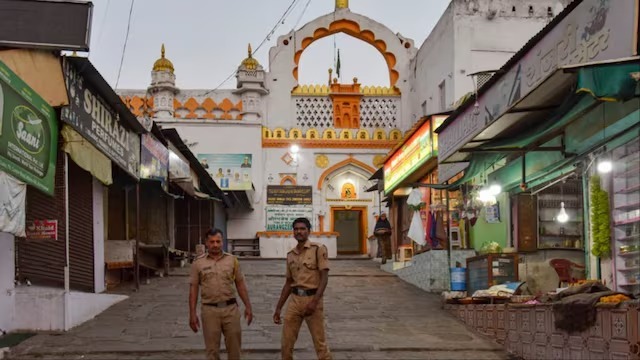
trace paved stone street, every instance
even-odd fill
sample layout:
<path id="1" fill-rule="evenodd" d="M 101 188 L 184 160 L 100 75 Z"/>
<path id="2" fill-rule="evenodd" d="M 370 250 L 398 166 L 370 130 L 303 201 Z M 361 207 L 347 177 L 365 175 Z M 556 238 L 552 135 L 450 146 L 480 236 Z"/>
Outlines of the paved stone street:
<path id="1" fill-rule="evenodd" d="M 329 343 L 336 359 L 465 359 L 505 359 L 509 357 L 497 345 L 467 330 L 462 324 L 441 310 L 439 295 L 426 293 L 392 275 L 379 270 L 377 263 L 367 260 L 333 260 L 329 284 L 325 297 L 325 310 Z M 130 292 L 127 288 L 119 291 L 131 296 L 90 321 L 63 334 L 44 334 L 33 337 L 12 349 L 11 359 L 204 359 L 202 334 L 193 334 L 188 326 L 188 288 L 186 275 L 189 269 L 176 269 L 169 278 L 153 278 L 149 284 L 141 285 L 141 292 Z M 278 359 L 281 327 L 272 323 L 272 313 L 284 281 L 284 260 L 241 260 L 247 279 L 255 316 L 254 323 L 243 331 L 243 345 L 246 359 Z M 296 348 L 296 357 L 300 359 L 314 359 L 315 355 L 307 328 L 304 324 Z"/>

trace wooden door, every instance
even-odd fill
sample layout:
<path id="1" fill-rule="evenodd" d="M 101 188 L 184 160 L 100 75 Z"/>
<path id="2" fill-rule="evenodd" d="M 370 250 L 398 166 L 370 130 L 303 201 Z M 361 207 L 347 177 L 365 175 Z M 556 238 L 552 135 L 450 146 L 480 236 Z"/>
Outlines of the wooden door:
<path id="1" fill-rule="evenodd" d="M 512 221 L 515 225 L 514 231 L 517 249 L 520 252 L 529 252 L 537 250 L 537 196 L 528 194 L 518 194 L 515 198 L 514 216 Z"/>

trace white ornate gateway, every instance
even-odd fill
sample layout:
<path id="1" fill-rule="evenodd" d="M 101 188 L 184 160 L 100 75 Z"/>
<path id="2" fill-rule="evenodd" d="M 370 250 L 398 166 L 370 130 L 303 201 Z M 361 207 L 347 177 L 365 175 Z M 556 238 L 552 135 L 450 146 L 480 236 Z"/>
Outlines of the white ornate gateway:
<path id="1" fill-rule="evenodd" d="M 141 118 L 151 118 L 164 128 L 176 128 L 193 152 L 208 168 L 214 180 L 238 202 L 228 212 L 228 239 L 250 239 L 259 236 L 261 256 L 282 256 L 291 233 L 271 230 L 280 225 L 269 223 L 297 211 L 311 215 L 314 237 L 331 244 L 332 253 L 367 253 L 367 239 L 372 233 L 376 215 L 381 211 L 377 192 L 364 192 L 374 184 L 369 180 L 387 154 L 419 118 L 425 114 L 427 96 L 420 76 L 430 64 L 431 52 L 415 49 L 413 41 L 369 18 L 350 11 L 347 0 L 337 0 L 335 11 L 320 17 L 279 38 L 269 52 L 269 73 L 252 56 L 251 47 L 237 70 L 237 85 L 235 89 L 198 90 L 178 89 L 175 85 L 174 65 L 166 58 L 164 47 L 153 67 L 151 84 L 147 90 L 124 90 L 119 93 L 133 112 Z M 302 84 L 298 82 L 299 62 L 304 51 L 317 40 L 337 33 L 344 33 L 371 45 L 381 54 L 387 66 L 389 86 L 362 86 L 356 78 L 345 83 L 332 79 L 326 84 Z M 311 203 L 274 204 L 267 191 L 279 185 L 296 186 L 311 192 Z M 463 77 L 462 81 L 455 80 L 467 93 L 472 86 L 462 71 L 437 70 L 432 73 L 443 79 Z M 453 66 L 454 60 L 441 54 L 436 61 Z M 491 9 L 482 9 L 468 13 L 475 17 Z M 237 188 L 241 184 L 253 184 L 252 188 Z M 448 97 L 443 84 L 440 93 Z M 427 40 L 432 47 L 435 40 Z M 459 56 L 468 56 L 469 50 Z M 445 15 L 455 11 L 448 9 Z"/>

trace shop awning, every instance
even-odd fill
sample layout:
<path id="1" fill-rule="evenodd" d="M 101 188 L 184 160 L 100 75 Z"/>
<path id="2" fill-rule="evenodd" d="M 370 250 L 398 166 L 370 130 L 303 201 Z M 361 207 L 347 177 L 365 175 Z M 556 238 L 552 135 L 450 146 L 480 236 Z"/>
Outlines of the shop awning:
<path id="1" fill-rule="evenodd" d="M 118 114 L 128 126 L 132 130 L 139 134 L 147 132 L 145 129 L 135 116 L 129 109 L 89 60 L 88 58 L 76 56 L 68 56 L 64 58 L 72 64 L 73 64 L 80 74 L 83 77 L 90 81 L 92 85 L 96 88 L 100 95 Z"/>
<path id="2" fill-rule="evenodd" d="M 369 192 L 380 191 L 379 186 L 380 182 L 379 182 L 366 189 L 365 192 Z"/>
<path id="3" fill-rule="evenodd" d="M 536 88 L 524 97 L 497 119 L 487 119 L 489 125 L 447 160 L 447 163 L 467 161 L 471 159 L 473 154 L 481 152 L 499 152 L 505 154 L 532 151 L 558 151 L 563 149 L 556 147 L 548 149 L 540 148 L 540 145 L 558 136 L 571 121 L 590 111 L 602 101 L 624 100 L 633 97 L 636 85 L 630 74 L 640 67 L 637 57 L 611 64 L 584 64 L 576 66 L 568 66 L 557 70 Z"/>
<path id="4" fill-rule="evenodd" d="M 253 194 L 255 193 L 255 189 L 252 184 L 252 190 L 238 190 L 228 191 L 225 193 L 231 200 L 232 204 L 232 208 L 244 209 L 253 210 Z"/>
<path id="5" fill-rule="evenodd" d="M 0 51 L 0 59 L 34 90 L 53 107 L 61 107 L 69 104 L 67 93 L 62 71 L 62 68 L 59 56 L 55 55 L 51 51 L 30 49 L 7 49 Z"/>
<path id="6" fill-rule="evenodd" d="M 383 167 L 381 167 L 367 180 L 375 180 L 377 179 L 382 180 L 384 176 L 384 171 Z"/>
<path id="7" fill-rule="evenodd" d="M 162 186 L 162 182 L 154 179 L 147 179 L 141 178 L 140 181 L 141 187 L 144 186 L 155 186 L 160 190 L 166 195 L 174 199 L 180 199 L 184 197 L 181 195 L 175 194 L 170 192 L 168 188 L 166 189 Z"/>
<path id="8" fill-rule="evenodd" d="M 108 158 L 81 135 L 68 125 L 64 124 L 61 131 L 63 139 L 62 149 L 66 152 L 77 165 L 88 172 L 105 185 L 111 185 L 113 181 L 111 160 Z"/>
<path id="9" fill-rule="evenodd" d="M 181 138 L 176 129 L 163 129 L 162 134 L 166 140 L 170 141 L 189 161 L 190 166 L 198 177 L 199 189 L 206 192 L 207 196 L 214 198 L 221 199 L 227 208 L 234 206 L 228 197 L 217 185 L 195 156 Z M 194 196 L 198 196 L 194 190 Z M 184 185 L 188 187 L 190 185 Z"/>
<path id="10" fill-rule="evenodd" d="M 616 137 L 623 135 L 640 124 L 640 90 L 635 81 L 629 74 L 640 68 L 640 64 L 636 63 L 611 65 L 580 68 L 578 74 L 576 95 L 568 103 L 573 103 L 573 107 L 566 111 L 564 105 L 558 109 L 555 116 L 532 129 L 533 134 L 529 133 L 513 138 L 508 145 L 524 147 L 538 151 L 527 151 L 524 155 L 512 160 L 504 167 L 489 175 L 490 180 L 501 184 L 504 189 L 514 188 L 524 180 L 528 187 L 545 180 L 538 180 L 541 175 L 557 172 L 561 174 L 571 170 L 563 167 L 571 167 L 578 157 Z M 557 136 L 534 149 L 532 145 L 540 144 L 541 139 L 549 139 L 548 134 Z M 483 145 L 483 147 L 494 146 L 499 150 L 501 143 L 494 142 Z"/>

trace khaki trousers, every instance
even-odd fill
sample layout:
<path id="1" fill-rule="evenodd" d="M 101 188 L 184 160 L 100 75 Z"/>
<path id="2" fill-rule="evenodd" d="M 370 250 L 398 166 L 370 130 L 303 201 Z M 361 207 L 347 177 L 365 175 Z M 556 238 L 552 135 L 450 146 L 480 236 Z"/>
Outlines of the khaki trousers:
<path id="1" fill-rule="evenodd" d="M 324 322 L 323 303 L 321 299 L 314 313 L 310 316 L 305 317 L 304 314 L 307 304 L 312 301 L 313 296 L 299 296 L 292 293 L 284 318 L 284 323 L 282 337 L 282 360 L 292 360 L 294 348 L 303 319 L 305 321 L 310 332 L 318 358 L 320 360 L 331 360 L 332 356 L 326 342 Z"/>
<path id="2" fill-rule="evenodd" d="M 204 337 L 207 357 L 208 360 L 220 360 L 220 343 L 221 335 L 224 334 L 226 348 L 228 355 L 228 359 L 240 359 L 241 345 L 241 335 L 240 312 L 237 304 L 232 305 L 220 308 L 212 306 L 203 305 L 201 309 L 202 329 Z"/>

